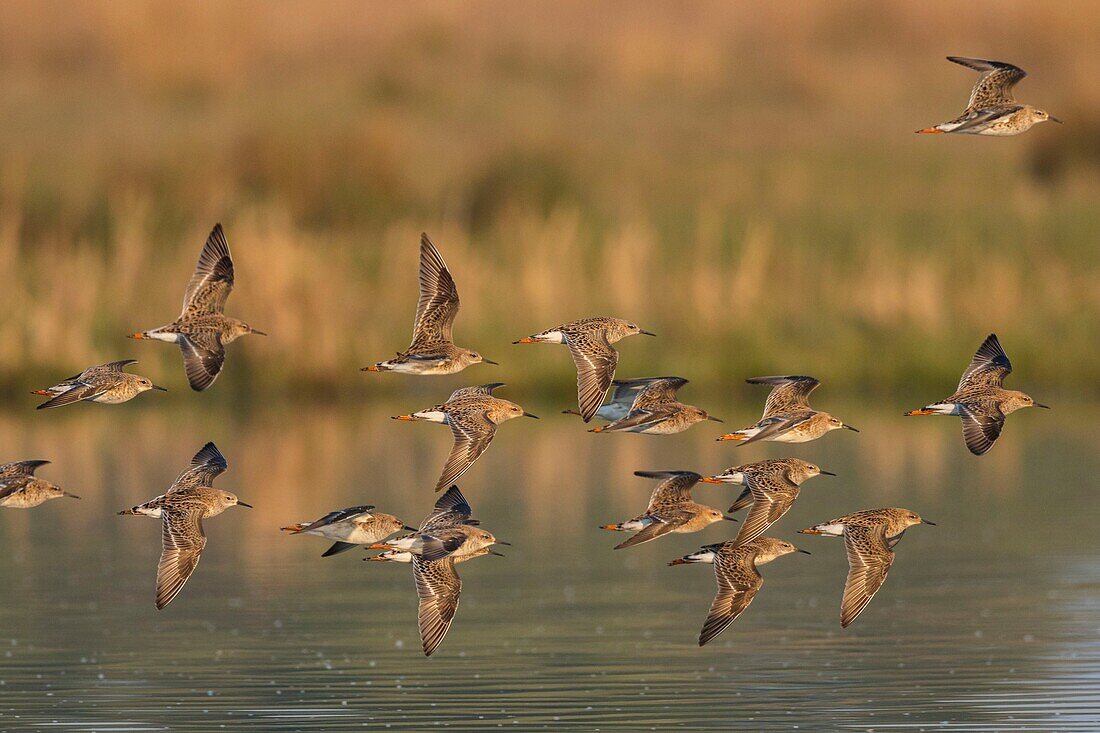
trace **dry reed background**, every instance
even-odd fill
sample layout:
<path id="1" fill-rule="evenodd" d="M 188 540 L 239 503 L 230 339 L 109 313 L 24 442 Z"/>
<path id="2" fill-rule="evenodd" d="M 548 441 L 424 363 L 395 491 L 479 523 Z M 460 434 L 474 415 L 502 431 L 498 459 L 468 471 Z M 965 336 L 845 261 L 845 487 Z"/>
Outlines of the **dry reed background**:
<path id="1" fill-rule="evenodd" d="M 231 4 L 109 2 L 73 4 L 16 0 L 0 5 L 0 379 L 7 400 L 94 362 L 134 355 L 145 373 L 181 392 L 187 390 L 174 348 L 126 342 L 122 335 L 171 320 L 203 238 L 215 220 L 224 222 L 237 261 L 238 285 L 229 310 L 273 335 L 236 344 L 215 394 L 297 393 L 336 398 L 372 385 L 389 390 L 402 380 L 354 371 L 405 346 L 414 302 L 417 233 L 430 231 L 456 274 L 463 297 L 458 340 L 504 363 L 504 373 L 480 366 L 464 375 L 471 382 L 509 374 L 568 393 L 571 376 L 564 353 L 520 352 L 509 341 L 571 317 L 607 312 L 635 319 L 662 338 L 623 347 L 625 371 L 680 373 L 715 389 L 757 372 L 807 371 L 854 392 L 864 378 L 881 394 L 913 381 L 946 389 L 983 335 L 997 329 L 1035 391 L 1097 392 L 1100 291 L 1097 200 L 1100 189 L 1099 7 L 1082 3 L 982 2 L 692 3 L 321 3 L 243 2 Z M 916 137 L 911 131 L 959 111 L 972 75 L 943 61 L 948 53 L 1006 58 L 1031 71 L 1019 95 L 1067 120 L 1009 140 Z"/>

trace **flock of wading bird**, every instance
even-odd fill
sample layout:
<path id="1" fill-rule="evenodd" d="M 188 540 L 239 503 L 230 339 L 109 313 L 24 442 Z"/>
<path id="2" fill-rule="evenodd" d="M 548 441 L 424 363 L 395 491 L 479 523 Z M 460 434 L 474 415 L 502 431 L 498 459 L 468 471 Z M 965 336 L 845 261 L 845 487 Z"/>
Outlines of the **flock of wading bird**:
<path id="1" fill-rule="evenodd" d="M 434 490 L 444 492 L 417 528 L 370 505 L 345 508 L 282 529 L 298 534 L 314 534 L 333 541 L 325 557 L 359 546 L 381 551 L 366 560 L 411 564 L 419 601 L 418 622 L 424 653 L 431 656 L 447 634 L 458 606 L 461 583 L 455 564 L 488 554 L 501 542 L 472 518 L 472 508 L 454 483 L 489 446 L 499 424 L 516 417 L 536 418 L 518 405 L 493 395 L 501 382 L 456 389 L 445 402 L 393 419 L 441 423 L 451 427 L 454 443 Z M 693 533 L 731 516 L 693 500 L 691 491 L 698 482 L 744 486 L 729 512 L 749 509 L 736 537 L 671 561 L 670 565 L 711 563 L 719 587 L 699 636 L 701 646 L 716 636 L 746 609 L 764 582 L 757 567 L 786 554 L 804 551 L 783 540 L 762 535 L 791 508 L 804 481 L 819 475 L 835 475 L 797 457 L 741 464 L 709 477 L 690 471 L 638 471 L 635 475 L 659 480 L 643 513 L 627 521 L 604 525 L 603 529 L 635 533 L 614 549 L 630 548 L 670 533 Z M 594 316 L 565 323 L 513 342 L 562 344 L 568 348 L 577 369 L 578 411 L 566 410 L 588 422 L 597 416 L 608 423 L 589 432 L 628 432 L 663 435 L 679 433 L 704 420 L 721 421 L 675 397 L 688 380 L 670 376 L 615 381 L 618 354 L 612 345 L 631 335 L 654 335 L 628 320 Z M 266 334 L 223 312 L 234 283 L 233 260 L 221 225 L 213 227 L 186 289 L 181 314 L 169 324 L 130 336 L 177 343 L 191 388 L 199 392 L 211 387 L 224 365 L 226 345 L 245 334 Z M 250 507 L 232 493 L 212 487 L 215 478 L 229 467 L 214 443 L 207 443 L 163 495 L 118 513 L 159 518 L 162 524 L 162 552 L 158 566 L 155 605 L 162 610 L 180 591 L 196 567 L 206 543 L 202 522 L 234 506 Z M 427 375 L 453 374 L 477 363 L 496 363 L 453 342 L 453 325 L 460 305 L 457 287 L 439 251 L 425 233 L 420 241 L 419 294 L 411 345 L 393 358 L 367 367 L 363 371 Z M 851 625 L 882 585 L 894 560 L 893 549 L 909 526 L 932 523 L 906 508 L 875 508 L 843 515 L 799 531 L 804 534 L 844 537 L 849 567 L 841 603 L 841 627 Z M 960 416 L 966 445 L 975 456 L 985 454 L 999 437 L 1007 415 L 1026 407 L 1045 407 L 1024 393 L 1002 387 L 1012 365 L 993 333 L 981 344 L 951 396 L 905 414 Z M 772 387 L 758 423 L 717 437 L 718 441 L 804 443 L 838 429 L 857 430 L 831 414 L 811 408 L 808 397 L 820 383 L 811 376 L 756 377 L 746 381 Z M 982 72 L 965 113 L 954 120 L 921 131 L 1005 136 L 1017 134 L 1050 117 L 1046 112 L 1014 101 L 1010 90 L 1026 73 L 1011 64 L 950 56 L 953 61 Z M 35 394 L 48 398 L 37 409 L 55 408 L 83 401 L 118 404 L 149 390 L 165 390 L 146 378 L 123 370 L 135 360 L 121 360 L 91 367 Z M 60 497 L 78 498 L 34 473 L 46 460 L 25 460 L 0 465 L 0 508 L 30 508 Z"/>

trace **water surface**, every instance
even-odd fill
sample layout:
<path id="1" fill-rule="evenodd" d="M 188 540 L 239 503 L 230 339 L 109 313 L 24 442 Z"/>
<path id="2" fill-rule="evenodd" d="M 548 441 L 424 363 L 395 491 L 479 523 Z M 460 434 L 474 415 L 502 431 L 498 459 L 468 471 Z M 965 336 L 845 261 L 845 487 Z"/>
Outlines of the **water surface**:
<path id="1" fill-rule="evenodd" d="M 449 432 L 436 425 L 394 423 L 386 417 L 435 398 L 349 409 L 163 410 L 136 404 L 118 409 L 83 405 L 49 414 L 0 413 L 0 458 L 51 457 L 42 474 L 85 498 L 52 502 L 30 512 L 0 512 L 0 728 L 7 730 L 140 731 L 426 729 L 600 730 L 1095 731 L 1100 725 L 1100 541 L 1094 477 L 1100 468 L 1087 411 L 1015 415 L 995 450 L 980 461 L 966 453 L 954 420 L 905 421 L 892 410 L 836 410 L 863 430 L 796 447 L 717 444 L 715 427 L 698 426 L 680 436 L 590 435 L 551 405 L 526 404 L 546 419 L 506 423 L 484 458 L 459 482 L 486 527 L 515 546 L 460 567 L 465 586 L 455 626 L 434 658 L 420 655 L 410 568 L 361 562 L 362 550 L 323 560 L 324 539 L 281 535 L 277 527 L 351 504 L 373 503 L 415 525 L 435 500 L 430 490 L 450 444 Z M 699 649 L 695 641 L 715 588 L 706 566 L 666 567 L 666 561 L 737 531 L 723 522 L 695 535 L 674 535 L 627 551 L 610 550 L 622 537 L 595 528 L 642 509 L 653 482 L 632 476 L 636 469 L 686 468 L 714 473 L 734 463 L 797 454 L 841 475 L 812 480 L 789 515 L 769 531 L 813 552 L 781 558 L 763 569 L 765 586 L 747 612 L 709 646 Z M 164 612 L 152 608 L 160 528 L 147 518 L 114 516 L 116 511 L 162 492 L 205 440 L 216 440 L 231 464 L 218 483 L 257 507 L 231 510 L 207 523 L 209 545 L 191 582 Z M 907 532 L 885 587 L 851 629 L 839 629 L 839 603 L 846 567 L 841 541 L 795 534 L 798 529 L 852 510 L 903 505 L 940 524 Z M 696 497 L 724 509 L 733 499 L 732 489 L 702 485 Z"/>

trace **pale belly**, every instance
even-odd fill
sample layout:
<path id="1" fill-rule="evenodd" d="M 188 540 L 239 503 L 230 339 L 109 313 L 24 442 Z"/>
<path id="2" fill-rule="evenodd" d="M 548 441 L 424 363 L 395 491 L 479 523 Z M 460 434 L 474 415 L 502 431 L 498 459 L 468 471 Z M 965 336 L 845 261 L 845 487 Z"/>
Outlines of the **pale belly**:
<path id="1" fill-rule="evenodd" d="M 24 491 L 17 491 L 0 501 L 0 507 L 7 508 L 23 509 L 36 507 L 53 497 L 38 492 L 28 493 Z"/>

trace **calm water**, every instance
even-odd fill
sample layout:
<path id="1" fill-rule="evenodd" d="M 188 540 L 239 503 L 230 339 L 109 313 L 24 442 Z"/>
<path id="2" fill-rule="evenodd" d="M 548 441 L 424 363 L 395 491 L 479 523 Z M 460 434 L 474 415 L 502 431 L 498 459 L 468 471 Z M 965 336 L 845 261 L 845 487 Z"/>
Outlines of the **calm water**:
<path id="1" fill-rule="evenodd" d="M 0 729 L 108 731 L 431 729 L 595 730 L 1094 731 L 1100 728 L 1100 517 L 1096 499 L 1100 457 L 1089 410 L 1014 415 L 999 446 L 981 461 L 964 452 L 956 420 L 905 421 L 896 409 L 835 411 L 865 432 L 834 434 L 806 447 L 736 446 L 712 442 L 722 426 L 697 426 L 682 436 L 592 435 L 545 403 L 525 405 L 548 419 L 510 422 L 461 485 L 486 527 L 515 546 L 460 568 L 466 586 L 455 625 L 435 658 L 420 655 L 410 568 L 361 562 L 362 550 L 323 560 L 324 539 L 281 535 L 279 526 L 366 501 L 416 524 L 434 501 L 430 490 L 449 445 L 449 431 L 437 425 L 394 423 L 385 416 L 431 404 L 433 392 L 361 409 L 199 411 L 185 405 L 80 406 L 49 414 L 0 412 L 0 459 L 51 457 L 42 474 L 85 498 L 0 514 Z M 666 567 L 666 561 L 737 530 L 724 522 L 696 535 L 676 535 L 624 552 L 610 549 L 622 536 L 596 530 L 596 524 L 628 518 L 643 507 L 653 483 L 630 475 L 636 469 L 687 468 L 712 473 L 733 464 L 788 454 L 800 455 L 842 475 L 811 480 L 793 511 L 768 533 L 790 539 L 814 554 L 783 557 L 763 569 L 766 584 L 749 610 L 710 646 L 699 650 L 694 639 L 715 591 L 708 566 Z M 163 613 L 153 609 L 153 581 L 160 543 L 157 522 L 114 512 L 162 492 L 205 440 L 216 440 L 231 464 L 220 483 L 257 507 L 231 510 L 206 524 L 210 542 L 197 573 Z M 940 524 L 907 532 L 886 586 L 851 629 L 839 629 L 838 608 L 846 565 L 841 541 L 796 535 L 798 529 L 851 510 L 890 505 L 909 507 Z M 728 507 L 734 490 L 703 485 L 695 491 L 701 501 Z M 716 413 L 749 423 L 756 405 Z"/>

